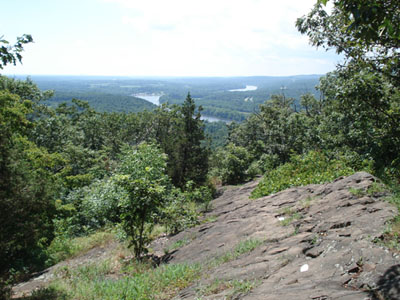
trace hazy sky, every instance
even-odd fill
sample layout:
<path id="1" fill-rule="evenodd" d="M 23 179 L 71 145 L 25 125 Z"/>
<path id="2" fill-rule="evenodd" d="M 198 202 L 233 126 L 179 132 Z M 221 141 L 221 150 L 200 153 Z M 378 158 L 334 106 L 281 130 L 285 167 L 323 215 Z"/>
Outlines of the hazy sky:
<path id="1" fill-rule="evenodd" d="M 1 0 L 0 35 L 14 44 L 16 37 L 28 32 L 33 36 L 35 43 L 26 46 L 23 55 L 23 64 L 16 67 L 6 67 L 2 73 L 7 74 L 32 74 L 105 75 L 140 76 L 235 76 L 321 74 L 332 70 L 340 58 L 332 52 L 327 52 L 309 46 L 307 37 L 299 34 L 295 27 L 296 18 L 308 13 L 316 0 Z"/>

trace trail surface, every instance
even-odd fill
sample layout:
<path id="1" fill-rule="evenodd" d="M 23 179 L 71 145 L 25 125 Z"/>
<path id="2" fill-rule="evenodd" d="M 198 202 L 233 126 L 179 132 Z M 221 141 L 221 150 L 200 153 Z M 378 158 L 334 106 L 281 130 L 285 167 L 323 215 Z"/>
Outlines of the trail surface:
<path id="1" fill-rule="evenodd" d="M 204 264 L 232 250 L 242 241 L 253 239 L 264 241 L 256 249 L 233 260 L 222 264 L 213 269 L 201 281 L 182 291 L 177 299 L 242 299 L 281 299 L 400 299 L 400 253 L 391 252 L 375 241 L 381 241 L 388 221 L 397 214 L 397 209 L 382 199 L 387 195 L 382 192 L 369 195 L 366 190 L 377 180 L 372 175 L 361 172 L 345 178 L 340 178 L 331 183 L 292 188 L 269 196 L 254 200 L 249 199 L 250 192 L 255 188 L 256 183 L 250 183 L 238 188 L 230 188 L 220 197 L 213 202 L 214 210 L 209 214 L 215 216 L 216 220 L 180 233 L 163 245 L 158 245 L 158 250 L 180 240 L 190 239 L 189 243 L 170 254 L 170 262 L 199 262 Z M 254 287 L 245 293 L 232 297 L 232 289 L 229 283 L 237 281 L 250 284 Z M 209 291 L 219 283 L 220 289 L 214 288 L 213 294 Z"/>
<path id="2" fill-rule="evenodd" d="M 213 210 L 205 216 L 209 221 L 171 237 L 160 238 L 150 245 L 156 255 L 169 263 L 201 263 L 205 270 L 201 278 L 190 286 L 180 291 L 176 299 L 251 299 L 258 300 L 345 299 L 400 299 L 400 253 L 387 250 L 381 243 L 389 221 L 398 214 L 396 208 L 384 200 L 385 192 L 368 193 L 368 189 L 377 181 L 371 174 L 360 172 L 348 177 L 338 179 L 331 183 L 292 188 L 269 196 L 253 200 L 248 197 L 258 182 L 252 182 L 239 187 L 228 187 L 223 194 L 212 202 Z M 45 286 L 54 278 L 57 269 L 66 265 L 72 267 L 109 258 L 117 246 L 115 242 L 101 248 L 96 248 L 79 257 L 60 263 L 27 282 L 14 287 L 15 298 L 29 293 L 33 290 Z M 249 240 L 258 242 L 258 246 L 251 251 L 229 257 L 228 253 L 234 253 L 237 246 Z"/>

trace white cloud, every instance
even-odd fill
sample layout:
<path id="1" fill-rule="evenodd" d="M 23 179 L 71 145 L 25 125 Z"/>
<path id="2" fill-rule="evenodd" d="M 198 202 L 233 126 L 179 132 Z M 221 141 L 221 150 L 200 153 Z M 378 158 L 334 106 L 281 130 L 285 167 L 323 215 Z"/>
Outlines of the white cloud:
<path id="1" fill-rule="evenodd" d="M 307 38 L 298 33 L 295 27 L 296 19 L 309 12 L 316 0 L 189 0 L 99 0 L 90 12 L 91 16 L 98 14 L 108 21 L 84 26 L 77 26 L 75 31 L 66 31 L 57 41 L 53 40 L 43 41 L 37 40 L 31 52 L 24 54 L 24 65 L 22 69 L 27 73 L 40 69 L 31 73 L 83 74 L 106 75 L 204 76 L 265 75 L 285 75 L 307 73 L 323 73 L 333 69 L 334 57 L 317 51 L 309 46 Z M 50 59 L 53 54 L 63 59 L 52 58 L 52 63 L 45 66 L 42 62 Z M 103 16 L 103 10 L 108 10 L 113 14 Z M 53 28 L 53 24 L 47 24 L 44 28 Z M 85 2 L 89 0 L 79 0 Z"/>
<path id="2" fill-rule="evenodd" d="M 307 38 L 297 32 L 294 25 L 297 18 L 308 12 L 316 0 L 288 0 L 272 1 L 250 0 L 205 0 L 201 1 L 185 0 L 171 0 L 167 1 L 153 0 L 142 1 L 130 0 L 102 0 L 120 5 L 125 8 L 125 14 L 122 19 L 122 23 L 130 28 L 132 36 L 140 47 L 147 49 L 152 47 L 160 49 L 157 51 L 149 50 L 137 52 L 145 52 L 147 58 L 151 55 L 151 61 L 157 62 L 161 65 L 168 65 L 168 62 L 174 62 L 175 70 L 180 63 L 185 62 L 185 66 L 196 68 L 202 63 L 213 62 L 215 66 L 228 67 L 229 71 L 234 69 L 232 65 L 242 61 L 248 61 L 255 57 L 262 60 L 276 54 L 282 48 L 294 50 L 309 49 Z"/>

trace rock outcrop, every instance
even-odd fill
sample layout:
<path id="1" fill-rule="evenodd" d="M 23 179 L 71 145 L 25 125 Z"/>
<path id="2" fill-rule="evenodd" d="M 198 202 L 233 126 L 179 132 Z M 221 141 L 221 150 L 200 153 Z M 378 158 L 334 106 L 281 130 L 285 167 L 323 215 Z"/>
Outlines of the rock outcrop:
<path id="1" fill-rule="evenodd" d="M 292 188 L 269 196 L 253 200 L 248 197 L 258 182 L 252 182 L 239 187 L 228 187 L 223 194 L 212 202 L 213 210 L 207 214 L 202 224 L 171 237 L 160 238 L 151 245 L 156 257 L 170 263 L 199 263 L 204 267 L 201 278 L 188 287 L 180 291 L 176 299 L 191 299 L 195 300 L 218 299 L 290 300 L 313 299 L 317 300 L 330 299 L 400 299 L 400 253 L 388 250 L 380 242 L 391 219 L 397 215 L 397 209 L 385 200 L 386 193 L 377 187 L 376 178 L 369 174 L 361 172 L 348 177 L 338 179 L 331 183 Z M 96 248 L 81 256 L 61 263 L 46 270 L 38 276 L 13 288 L 15 298 L 30 294 L 35 289 L 47 286 L 61 267 L 74 267 L 107 259 L 116 248 L 116 242 L 101 248 Z M 253 245 L 247 249 L 246 242 Z"/>
<path id="2" fill-rule="evenodd" d="M 228 188 L 221 197 L 213 201 L 213 211 L 206 216 L 210 221 L 194 228 L 184 231 L 173 237 L 153 244 L 152 248 L 160 253 L 180 241 L 182 246 L 167 255 L 169 262 L 198 262 L 205 266 L 210 265 L 208 274 L 191 286 L 180 293 L 177 299 L 340 299 L 400 299 L 400 254 L 388 250 L 379 243 L 388 221 L 398 214 L 396 208 L 384 201 L 385 192 L 367 192 L 376 180 L 372 175 L 361 172 L 345 178 L 339 178 L 332 183 L 292 188 L 272 195 L 254 200 L 248 198 L 257 183 L 253 182 L 240 187 Z M 256 249 L 216 264 L 218 258 L 231 251 L 241 242 L 248 240 L 255 240 L 260 242 Z M 236 293 L 233 297 L 231 282 L 251 283 L 251 290 Z M 210 288 L 219 284 L 219 288 Z"/>

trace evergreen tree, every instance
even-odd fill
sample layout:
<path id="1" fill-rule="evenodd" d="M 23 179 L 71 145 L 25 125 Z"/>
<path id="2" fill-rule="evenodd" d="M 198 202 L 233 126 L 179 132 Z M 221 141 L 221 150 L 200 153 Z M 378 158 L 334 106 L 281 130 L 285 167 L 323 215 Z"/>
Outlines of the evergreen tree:
<path id="1" fill-rule="evenodd" d="M 178 125 L 179 136 L 175 150 L 174 160 L 169 162 L 174 165 L 173 166 L 171 177 L 175 186 L 183 187 L 187 181 L 192 180 L 196 185 L 200 185 L 205 182 L 208 169 L 208 165 L 209 147 L 205 145 L 204 123 L 201 119 L 201 108 L 200 106 L 196 113 L 196 105 L 190 94 L 188 94 L 185 101 L 178 110 L 180 114 L 180 121 Z"/>
<path id="2" fill-rule="evenodd" d="M 31 102 L 21 100 L 18 96 L 5 91 L 0 91 L 0 218 L 1 227 L 0 232 L 0 279 L 6 277 L 10 267 L 27 269 L 31 266 L 37 265 L 39 259 L 42 254 L 42 247 L 50 242 L 52 237 L 52 218 L 55 210 L 53 198 L 57 186 L 50 171 L 57 165 L 56 157 L 47 153 L 44 149 L 39 148 L 27 139 L 26 132 L 33 125 L 26 117 L 31 111 Z"/>

